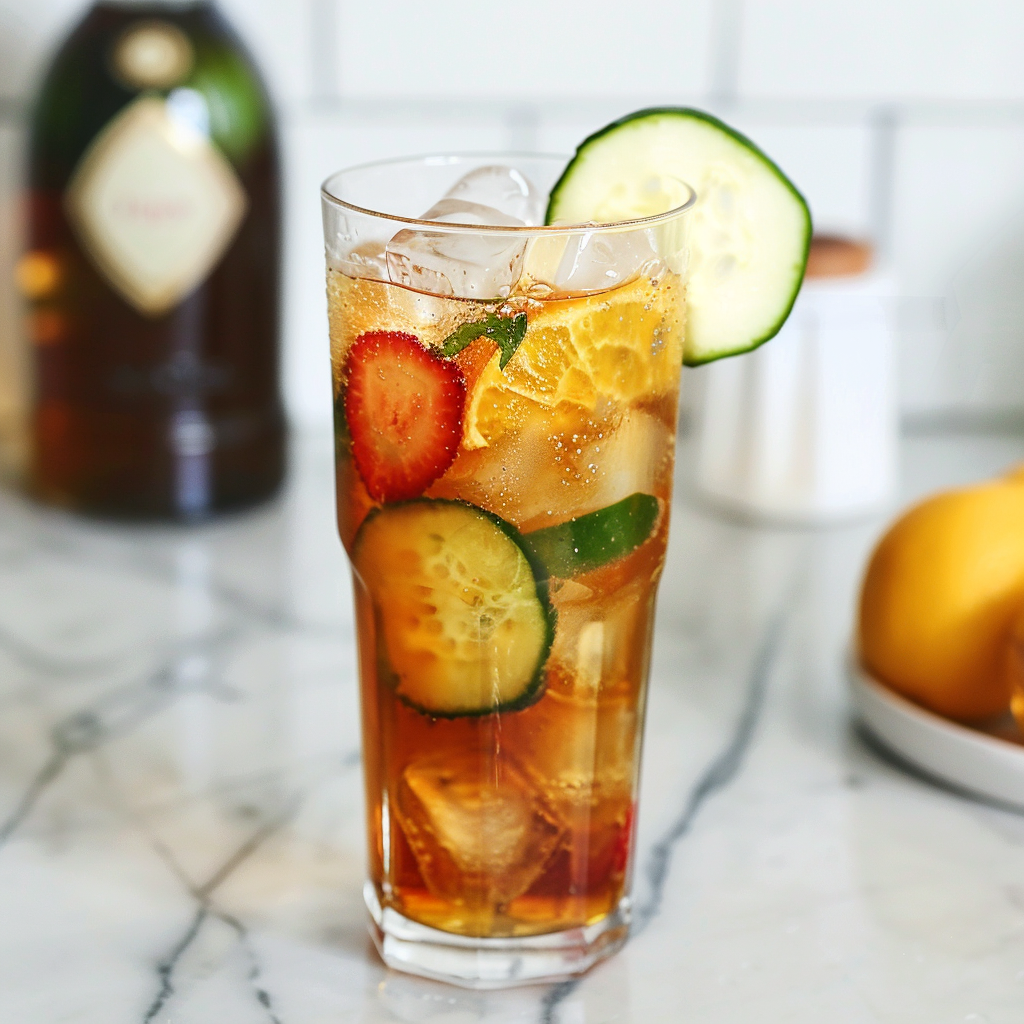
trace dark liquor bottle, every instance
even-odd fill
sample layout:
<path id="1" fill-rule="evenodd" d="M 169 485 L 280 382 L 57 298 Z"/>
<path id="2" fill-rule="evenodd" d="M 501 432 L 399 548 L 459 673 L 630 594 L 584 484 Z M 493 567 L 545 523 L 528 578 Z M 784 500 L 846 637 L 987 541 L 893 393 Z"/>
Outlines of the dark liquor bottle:
<path id="1" fill-rule="evenodd" d="M 59 50 L 46 75 L 32 115 L 29 154 L 28 248 L 17 272 L 28 306 L 28 330 L 35 360 L 29 485 L 41 499 L 97 514 L 138 518 L 190 519 L 252 503 L 273 494 L 283 477 L 285 428 L 279 383 L 280 190 L 276 127 L 266 92 L 251 58 L 211 1 L 155 2 L 97 1 Z"/>

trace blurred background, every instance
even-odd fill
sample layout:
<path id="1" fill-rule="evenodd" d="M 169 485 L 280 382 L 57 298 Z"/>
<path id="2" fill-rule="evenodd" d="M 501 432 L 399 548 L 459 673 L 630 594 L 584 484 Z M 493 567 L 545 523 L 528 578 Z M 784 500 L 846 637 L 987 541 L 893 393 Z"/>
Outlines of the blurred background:
<path id="1" fill-rule="evenodd" d="M 569 153 L 588 132 L 624 113 L 648 104 L 694 104 L 712 110 L 753 137 L 791 176 L 809 199 L 818 229 L 869 239 L 896 275 L 900 408 L 904 426 L 1004 427 L 1024 424 L 1024 65 L 1024 5 L 1007 0 L 680 0 L 634 5 L 592 0 L 585 7 L 562 0 L 521 0 L 513 7 L 463 0 L 428 5 L 415 0 L 369 3 L 352 0 L 222 0 L 221 6 L 254 52 L 269 83 L 281 117 L 286 174 L 285 387 L 290 418 L 299 429 L 323 426 L 329 419 L 326 325 L 318 185 L 329 172 L 343 165 L 396 155 L 444 149 L 520 149 Z M 19 187 L 25 117 L 42 63 L 87 4 L 82 0 L 0 0 L 0 337 L 4 380 L 14 379 L 20 317 L 10 273 L 19 247 Z"/>

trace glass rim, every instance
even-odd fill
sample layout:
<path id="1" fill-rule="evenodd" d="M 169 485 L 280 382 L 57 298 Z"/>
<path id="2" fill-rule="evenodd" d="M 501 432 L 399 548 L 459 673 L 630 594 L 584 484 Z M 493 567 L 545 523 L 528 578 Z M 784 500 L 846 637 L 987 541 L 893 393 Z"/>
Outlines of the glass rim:
<path id="1" fill-rule="evenodd" d="M 355 172 L 403 164 L 433 166 L 456 163 L 461 160 L 491 159 L 556 160 L 567 166 L 572 158 L 566 155 L 520 151 L 457 151 L 445 153 L 432 153 L 370 161 L 346 167 L 334 172 L 325 179 L 320 188 L 321 199 L 334 206 L 369 217 L 437 231 L 450 231 L 454 233 L 488 233 L 539 235 L 547 236 L 597 231 L 635 229 L 655 226 L 674 219 L 695 206 L 697 198 L 695 190 L 685 181 L 668 175 L 689 193 L 685 202 L 660 213 L 617 221 L 545 225 L 493 225 L 429 220 L 404 216 L 360 206 L 342 199 L 330 191 L 331 184 L 342 176 Z"/>

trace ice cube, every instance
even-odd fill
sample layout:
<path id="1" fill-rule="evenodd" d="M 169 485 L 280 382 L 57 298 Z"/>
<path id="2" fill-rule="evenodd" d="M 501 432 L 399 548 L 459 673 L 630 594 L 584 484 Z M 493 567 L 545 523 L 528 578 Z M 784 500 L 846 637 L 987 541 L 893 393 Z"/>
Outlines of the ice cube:
<path id="1" fill-rule="evenodd" d="M 596 508 L 610 505 L 638 492 L 655 493 L 669 481 L 674 461 L 675 434 L 663 420 L 640 409 L 630 408 L 623 416 L 615 430 L 605 437 L 591 443 L 584 452 L 589 466 L 593 467 L 595 489 L 592 499 Z"/>
<path id="2" fill-rule="evenodd" d="M 426 886 L 436 895 L 472 907 L 499 907 L 527 890 L 539 876 L 566 831 L 538 787 L 507 753 L 485 755 L 471 751 L 444 751 L 409 764 L 401 775 L 394 804 L 398 821 L 412 850 Z"/>
<path id="3" fill-rule="evenodd" d="M 444 197 L 422 215 L 422 219 L 447 223 L 456 223 L 476 225 L 521 226 L 525 222 L 494 207 L 461 198 Z"/>
<path id="4" fill-rule="evenodd" d="M 388 281 L 388 272 L 384 245 L 374 242 L 364 242 L 335 259 L 336 268 L 350 278 Z"/>
<path id="5" fill-rule="evenodd" d="M 527 240 L 514 234 L 454 232 L 404 229 L 394 236 L 388 244 L 386 257 L 389 277 L 393 283 L 438 295 L 487 300 L 507 297 L 521 276 Z M 449 222 L 507 224 L 512 220 L 496 210 L 488 210 L 486 218 L 479 212 L 487 209 L 476 204 L 462 203 L 463 208 L 452 215 L 442 214 Z M 440 201 L 430 212 L 461 202 L 449 199 Z M 484 218 L 475 220 L 471 216 Z"/>
<path id="6" fill-rule="evenodd" d="M 524 237 L 500 232 L 476 233 L 402 229 L 388 243 L 386 256 L 389 278 L 393 282 L 422 291 L 459 298 L 494 299 L 507 297 L 521 276 L 527 241 Z M 508 167 L 487 166 L 471 171 L 456 182 L 442 198 L 423 214 L 422 219 L 444 223 L 507 227 L 538 223 L 542 217 L 541 200 L 525 176 Z"/>
<path id="7" fill-rule="evenodd" d="M 658 258 L 650 238 L 645 231 L 608 232 L 595 230 L 569 236 L 551 283 L 558 292 L 573 294 L 609 289 L 634 279 Z"/>
<path id="8" fill-rule="evenodd" d="M 447 192 L 446 196 L 496 209 L 524 224 L 536 226 L 543 223 L 547 200 L 547 196 L 539 192 L 519 170 L 501 165 L 489 165 L 472 170 L 457 181 Z"/>
<path id="9" fill-rule="evenodd" d="M 495 415 L 508 430 L 490 441 L 487 447 L 460 454 L 450 474 L 431 493 L 439 497 L 463 498 L 499 514 L 526 532 L 599 507 L 593 497 L 603 480 L 591 451 L 610 436 L 619 418 L 618 410 L 608 402 L 591 414 L 582 406 L 563 401 L 552 409 L 509 391 L 497 393 L 499 398 L 511 396 L 509 404 L 497 406 L 495 398 L 484 396 L 480 403 L 496 407 Z"/>

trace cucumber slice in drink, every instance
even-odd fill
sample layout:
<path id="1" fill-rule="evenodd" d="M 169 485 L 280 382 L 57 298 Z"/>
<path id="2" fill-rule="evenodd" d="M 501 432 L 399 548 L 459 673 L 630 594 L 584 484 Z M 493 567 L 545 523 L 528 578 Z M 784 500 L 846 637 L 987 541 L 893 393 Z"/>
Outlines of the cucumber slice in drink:
<path id="1" fill-rule="evenodd" d="M 647 540 L 659 516 L 659 502 L 653 495 L 636 493 L 614 504 L 555 526 L 532 532 L 523 536 L 523 543 L 546 568 L 550 575 L 565 578 L 588 572 L 632 552 Z"/>
<path id="2" fill-rule="evenodd" d="M 554 637 L 555 613 L 549 601 L 544 570 L 526 548 L 517 530 L 495 515 L 462 501 L 423 498 L 403 503 L 388 504 L 370 513 L 360 528 L 353 546 L 353 566 L 373 599 L 380 659 L 400 697 L 414 708 L 434 717 L 455 717 L 518 710 L 536 701 L 543 691 L 543 668 Z"/>
<path id="3" fill-rule="evenodd" d="M 802 282 L 811 236 L 811 216 L 805 200 L 779 168 L 749 140 L 709 114 L 687 108 L 658 108 L 639 111 L 613 123 L 583 141 L 551 192 L 546 220 L 547 224 L 621 221 L 664 211 L 684 198 L 678 183 L 683 181 L 698 193 L 689 228 L 690 260 L 687 293 L 687 322 L 684 364 L 695 365 L 750 350 L 773 337 L 787 318 Z"/>

